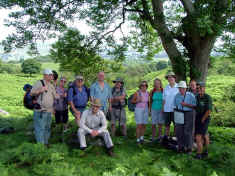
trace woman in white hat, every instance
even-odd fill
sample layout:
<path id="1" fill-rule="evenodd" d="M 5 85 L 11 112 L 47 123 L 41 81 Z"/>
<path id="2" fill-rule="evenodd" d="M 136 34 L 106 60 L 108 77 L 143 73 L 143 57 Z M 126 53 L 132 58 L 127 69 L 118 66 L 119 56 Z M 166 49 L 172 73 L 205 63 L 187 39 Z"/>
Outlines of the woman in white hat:
<path id="1" fill-rule="evenodd" d="M 174 115 L 176 127 L 176 134 L 178 142 L 178 152 L 185 152 L 190 153 L 192 152 L 193 136 L 193 110 L 196 106 L 196 101 L 195 97 L 192 93 L 185 91 L 187 90 L 187 86 L 185 81 L 180 81 L 178 84 L 179 92 L 175 97 L 174 103 L 175 109 L 175 111 L 179 112 L 183 114 L 183 118 L 181 120 L 177 119 L 177 114 L 175 113 Z"/>

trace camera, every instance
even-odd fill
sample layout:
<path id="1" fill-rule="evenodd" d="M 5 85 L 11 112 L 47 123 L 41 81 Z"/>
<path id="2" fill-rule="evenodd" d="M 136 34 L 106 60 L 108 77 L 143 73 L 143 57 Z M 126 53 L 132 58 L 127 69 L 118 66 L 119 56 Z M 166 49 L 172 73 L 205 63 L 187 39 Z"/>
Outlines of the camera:
<path id="1" fill-rule="evenodd" d="M 37 110 L 41 109 L 41 108 L 40 104 L 36 103 L 35 105 L 34 103 L 34 109 L 38 109 Z"/>

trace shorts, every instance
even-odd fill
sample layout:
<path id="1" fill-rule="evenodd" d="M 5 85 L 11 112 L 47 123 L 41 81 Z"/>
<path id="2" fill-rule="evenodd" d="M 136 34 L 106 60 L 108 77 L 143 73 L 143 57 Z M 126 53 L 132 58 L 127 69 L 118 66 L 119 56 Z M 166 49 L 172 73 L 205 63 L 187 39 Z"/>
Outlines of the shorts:
<path id="1" fill-rule="evenodd" d="M 114 124 L 115 125 L 117 120 L 121 119 L 120 120 L 120 125 L 122 125 L 126 124 L 126 113 L 124 108 L 120 109 L 112 108 L 111 115 L 111 124 Z"/>
<path id="2" fill-rule="evenodd" d="M 82 114 L 85 110 L 87 108 L 77 108 L 76 106 L 76 110 L 78 110 L 81 114 L 82 116 Z M 75 115 L 74 111 L 70 108 L 70 110 L 73 116 L 75 117 Z M 81 117 L 81 116 L 80 115 L 80 117 Z"/>
<path id="3" fill-rule="evenodd" d="M 135 118 L 136 124 L 147 124 L 148 122 L 148 108 L 135 108 Z"/>
<path id="4" fill-rule="evenodd" d="M 153 126 L 155 124 L 164 124 L 165 120 L 164 122 L 163 112 L 160 110 L 156 110 L 152 109 L 151 112 L 152 122 Z"/>
<path id="5" fill-rule="evenodd" d="M 67 110 L 61 111 L 55 111 L 55 116 L 56 124 L 63 123 L 67 123 L 68 121 L 68 108 Z"/>
<path id="6" fill-rule="evenodd" d="M 170 126 L 171 122 L 175 123 L 174 122 L 174 112 L 164 112 L 163 115 L 165 121 L 165 125 L 168 126 Z"/>
<path id="7" fill-rule="evenodd" d="M 196 118 L 195 129 L 195 134 L 198 135 L 206 135 L 207 133 L 210 120 L 210 118 L 207 118 L 204 122 L 204 123 L 201 122 L 201 118 L 197 116 Z"/>

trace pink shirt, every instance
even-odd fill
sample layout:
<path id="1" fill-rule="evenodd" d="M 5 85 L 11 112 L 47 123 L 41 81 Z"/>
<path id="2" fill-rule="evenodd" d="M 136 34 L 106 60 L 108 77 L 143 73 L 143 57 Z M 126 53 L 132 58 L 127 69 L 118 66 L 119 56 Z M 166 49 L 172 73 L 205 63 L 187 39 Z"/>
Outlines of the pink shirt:
<path id="1" fill-rule="evenodd" d="M 141 99 L 142 101 L 136 104 L 136 107 L 139 108 L 148 108 L 149 94 L 147 91 L 145 92 L 140 91 L 141 97 Z M 139 97 L 139 93 L 138 91 L 138 95 Z"/>

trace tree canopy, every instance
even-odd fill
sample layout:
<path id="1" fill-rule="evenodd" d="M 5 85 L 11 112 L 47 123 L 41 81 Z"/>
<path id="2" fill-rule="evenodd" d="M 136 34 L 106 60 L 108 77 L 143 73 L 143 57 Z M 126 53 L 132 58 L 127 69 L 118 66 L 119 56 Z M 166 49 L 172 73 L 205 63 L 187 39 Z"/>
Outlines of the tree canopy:
<path id="1" fill-rule="evenodd" d="M 4 8 L 20 7 L 18 10 L 10 14 L 11 19 L 8 21 L 8 25 L 16 27 L 17 31 L 6 39 L 3 43 L 7 51 L 14 47 L 21 47 L 27 44 L 31 44 L 31 48 L 35 50 L 35 40 L 54 37 L 59 32 L 65 32 L 70 21 L 77 20 L 85 20 L 88 25 L 93 29 L 90 33 L 87 41 L 93 48 L 98 50 L 104 46 L 104 43 L 108 47 L 110 55 L 115 55 L 117 59 L 121 60 L 125 59 L 125 52 L 128 46 L 135 48 L 147 58 L 152 58 L 156 52 L 160 50 L 162 46 L 170 58 L 173 69 L 176 73 L 179 80 L 185 79 L 188 73 L 191 78 L 205 81 L 207 75 L 209 59 L 210 54 L 216 40 L 220 36 L 234 28 L 234 9 L 235 3 L 231 0 L 182 0 L 178 1 L 172 0 L 77 0 L 69 0 L 65 1 L 61 0 L 17 0 L 8 0 L 5 4 L 1 5 Z M 131 31 L 127 34 L 122 32 L 122 28 L 124 23 L 128 23 Z M 117 30 L 121 30 L 122 36 L 116 41 L 114 35 Z M 158 40 L 160 36 L 161 42 Z"/>

